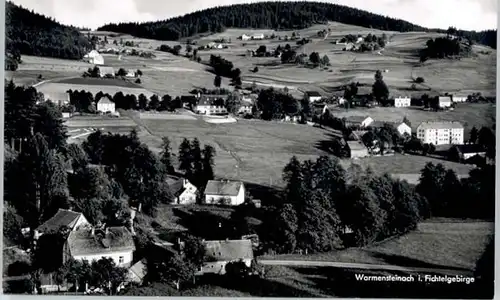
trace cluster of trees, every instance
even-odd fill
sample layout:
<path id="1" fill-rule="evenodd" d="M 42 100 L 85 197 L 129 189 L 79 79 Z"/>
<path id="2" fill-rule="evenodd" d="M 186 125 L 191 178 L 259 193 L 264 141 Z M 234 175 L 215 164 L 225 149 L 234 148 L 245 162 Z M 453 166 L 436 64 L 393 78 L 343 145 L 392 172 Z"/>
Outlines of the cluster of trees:
<path id="1" fill-rule="evenodd" d="M 75 28 L 59 24 L 55 20 L 33 12 L 16 5 L 11 2 L 6 2 L 6 53 L 51 57 L 67 59 L 81 59 L 86 52 L 93 47 L 91 42 Z"/>
<path id="2" fill-rule="evenodd" d="M 494 216 L 495 198 L 495 165 L 485 165 L 480 168 L 473 169 L 469 173 L 469 177 L 460 179 L 452 169 L 446 169 L 443 165 L 439 164 L 428 163 L 422 170 L 419 183 L 416 187 L 416 191 L 427 201 L 427 206 L 423 214 L 426 217 L 437 216 L 442 217 L 465 218 L 472 218 L 493 220 Z"/>
<path id="3" fill-rule="evenodd" d="M 21 56 L 19 50 L 15 49 L 11 49 L 12 52 L 5 52 L 5 58 L 4 63 L 5 61 L 4 69 L 10 71 L 16 71 L 18 68 L 19 64 L 23 63 L 22 62 Z"/>
<path id="4" fill-rule="evenodd" d="M 403 142 L 403 137 L 397 130 L 393 125 L 386 123 L 382 127 L 376 128 L 372 128 L 368 131 L 362 136 L 362 141 L 369 151 L 380 153 L 382 155 L 389 149 L 399 146 Z"/>
<path id="5" fill-rule="evenodd" d="M 105 94 L 101 91 L 96 94 L 95 97 L 89 92 L 83 90 L 79 91 L 68 90 L 70 97 L 70 106 L 63 109 L 70 111 L 71 112 L 75 112 L 95 113 L 97 103 L 104 97 L 108 97 L 115 105 L 116 109 L 126 109 L 124 110 L 132 109 L 160 111 L 172 111 L 178 108 L 181 108 L 183 104 L 180 97 L 173 98 L 169 95 L 164 95 L 161 99 L 155 94 L 148 98 L 147 96 L 141 93 L 138 97 L 134 94 L 123 94 L 123 92 L 118 92 L 113 96 Z"/>
<path id="6" fill-rule="evenodd" d="M 352 244 L 360 246 L 396 234 L 405 232 L 414 228 L 420 219 L 419 197 L 407 182 L 391 179 L 390 175 L 376 176 L 371 171 L 364 172 L 356 165 L 347 171 L 342 166 L 337 158 L 321 157 L 314 161 L 299 162 L 294 156 L 284 169 L 283 177 L 286 183 L 284 201 L 277 210 L 272 226 L 268 225 L 271 244 L 266 246 L 282 253 L 292 252 L 297 249 L 306 250 L 312 252 L 322 252 L 341 248 Z M 347 233 L 352 230 L 352 234 Z"/>
<path id="7" fill-rule="evenodd" d="M 494 159 L 496 151 L 496 139 L 494 131 L 489 127 L 481 127 L 479 130 L 475 127 L 473 127 L 470 132 L 470 137 L 467 143 L 469 145 L 475 145 L 477 150 L 486 152 L 486 158 Z M 461 157 L 459 151 L 458 147 L 454 146 L 449 151 L 448 155 L 448 159 L 458 162 L 463 162 Z"/>
<path id="8" fill-rule="evenodd" d="M 249 28 L 296 29 L 305 28 L 315 24 L 332 21 L 384 30 L 399 31 L 425 30 L 421 27 L 401 20 L 385 17 L 349 7 L 327 3 L 309 2 L 270 2 L 266 3 L 245 4 L 211 8 L 160 22 L 132 23 L 108 24 L 97 30 L 120 32 L 142 37 L 163 40 L 175 40 L 207 32 L 222 32 L 226 27 Z"/>
<path id="9" fill-rule="evenodd" d="M 283 119 L 287 115 L 293 116 L 300 114 L 304 109 L 303 105 L 307 111 L 308 103 L 307 101 L 300 102 L 289 94 L 271 88 L 260 91 L 256 104 L 257 110 L 261 111 L 261 118 L 264 120 L 279 120 Z"/>
<path id="10" fill-rule="evenodd" d="M 241 88 L 242 84 L 241 77 L 241 70 L 238 68 L 234 68 L 233 63 L 225 59 L 220 56 L 211 55 L 209 63 L 217 77 L 226 77 L 231 78 L 233 85 L 237 88 Z M 219 84 L 217 87 L 220 87 L 220 81 L 218 80 L 214 82 Z"/>
<path id="11" fill-rule="evenodd" d="M 210 145 L 205 145 L 202 151 L 199 140 L 196 138 L 191 141 L 186 138 L 180 143 L 178 159 L 179 163 L 179 170 L 183 171 L 186 178 L 201 190 L 203 190 L 209 180 L 214 179 L 214 172 L 213 168 L 214 164 L 214 158 L 216 154 L 215 148 Z M 164 156 L 168 151 L 169 144 L 168 140 L 164 140 Z"/>
<path id="12" fill-rule="evenodd" d="M 309 56 L 309 62 L 316 66 L 318 66 L 323 65 L 321 66 L 326 66 L 330 64 L 330 60 L 328 56 L 326 54 L 322 57 L 321 58 L 318 52 L 312 52 Z"/>
<path id="13" fill-rule="evenodd" d="M 471 51 L 471 44 L 465 45 L 461 38 L 457 38 L 455 39 L 447 37 L 439 37 L 434 39 L 429 39 L 426 44 L 426 48 L 422 49 L 420 53 L 420 58 L 421 62 L 425 62 L 427 60 L 431 58 L 440 59 L 448 57 L 455 57 Z"/>
<path id="14" fill-rule="evenodd" d="M 157 48 L 157 51 L 167 52 L 178 56 L 179 55 L 182 48 L 182 46 L 180 45 L 176 45 L 173 47 L 172 47 L 168 45 L 163 44 Z"/>
<path id="15" fill-rule="evenodd" d="M 389 95 L 389 90 L 385 82 L 384 83 L 382 72 L 379 70 L 377 70 L 374 77 L 375 81 L 372 87 L 372 95 L 375 100 L 380 104 L 384 106 L 388 105 Z"/>

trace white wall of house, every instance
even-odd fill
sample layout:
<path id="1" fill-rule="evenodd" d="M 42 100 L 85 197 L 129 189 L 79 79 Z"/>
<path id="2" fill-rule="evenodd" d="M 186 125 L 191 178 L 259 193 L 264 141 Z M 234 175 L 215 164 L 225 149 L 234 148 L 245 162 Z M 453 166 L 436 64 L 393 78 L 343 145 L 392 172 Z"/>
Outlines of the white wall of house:
<path id="1" fill-rule="evenodd" d="M 192 184 L 189 181 L 185 180 L 184 183 L 184 189 L 185 189 L 177 198 L 177 204 L 187 205 L 188 204 L 195 204 L 196 202 L 196 196 L 197 188 Z"/>
<path id="2" fill-rule="evenodd" d="M 408 97 L 398 97 L 394 99 L 394 103 L 395 107 L 409 107 L 411 104 L 411 99 Z"/>
<path id="3" fill-rule="evenodd" d="M 252 106 L 248 105 L 243 105 L 239 107 L 238 112 L 238 113 L 251 114 L 252 112 Z"/>
<path id="4" fill-rule="evenodd" d="M 236 196 L 216 195 L 206 194 L 205 197 L 205 203 L 208 204 L 220 204 L 221 200 L 226 198 L 230 199 L 230 205 L 236 206 L 244 203 L 245 201 L 245 189 L 243 184 L 242 184 L 238 193 Z"/>
<path id="5" fill-rule="evenodd" d="M 453 102 L 462 103 L 467 101 L 467 97 L 461 96 L 453 96 Z"/>
<path id="6" fill-rule="evenodd" d="M 410 126 L 409 126 L 405 123 L 401 123 L 401 124 L 397 126 L 397 128 L 398 132 L 402 135 L 406 134 L 405 133 L 411 136 L 411 134 L 412 130 Z"/>
<path id="7" fill-rule="evenodd" d="M 442 108 L 447 108 L 451 107 L 452 102 L 451 99 L 452 98 L 446 97 L 440 97 L 438 101 L 439 101 L 439 107 Z"/>
<path id="8" fill-rule="evenodd" d="M 447 128 L 445 129 L 441 128 L 437 129 L 429 128 L 423 129 L 417 128 L 417 137 L 424 143 L 438 145 L 459 144 L 463 144 L 464 136 L 464 128 Z"/>
<path id="9" fill-rule="evenodd" d="M 109 112 L 114 113 L 115 111 L 115 103 L 104 103 L 98 102 L 97 105 L 97 110 L 104 113 Z"/>
<path id="10" fill-rule="evenodd" d="M 309 96 L 309 102 L 314 102 L 319 101 L 323 98 L 320 96 Z"/>
<path id="11" fill-rule="evenodd" d="M 123 267 L 126 267 L 131 265 L 133 257 L 133 252 L 134 251 L 130 250 L 129 251 L 125 251 L 108 253 L 98 254 L 81 255 L 71 256 L 76 260 L 86 260 L 90 262 L 94 260 L 98 260 L 104 257 L 107 258 L 112 258 L 116 265 Z"/>
<path id="12" fill-rule="evenodd" d="M 200 274 L 216 274 L 223 275 L 226 273 L 225 266 L 231 261 L 219 261 L 215 262 L 207 262 L 199 269 L 197 273 Z M 247 267 L 251 267 L 252 259 L 243 259 L 243 261 Z M 238 260 L 240 259 L 236 260 L 234 261 L 240 261 Z"/>

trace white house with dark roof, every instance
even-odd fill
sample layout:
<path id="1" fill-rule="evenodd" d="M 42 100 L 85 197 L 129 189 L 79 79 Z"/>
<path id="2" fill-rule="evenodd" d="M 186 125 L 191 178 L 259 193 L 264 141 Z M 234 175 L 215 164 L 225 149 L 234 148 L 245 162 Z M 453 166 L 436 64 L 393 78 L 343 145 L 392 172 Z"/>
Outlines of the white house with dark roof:
<path id="1" fill-rule="evenodd" d="M 35 240 L 45 233 L 57 232 L 64 227 L 71 231 L 77 230 L 81 228 L 90 227 L 90 224 L 82 213 L 76 212 L 70 210 L 64 209 L 59 209 L 57 213 L 52 217 L 39 226 L 35 230 Z"/>
<path id="2" fill-rule="evenodd" d="M 225 106 L 226 101 L 228 96 L 226 95 L 201 95 L 199 100 L 197 104 L 194 109 L 194 113 L 195 112 L 199 114 L 211 115 L 222 114 L 226 114 L 227 110 Z"/>
<path id="3" fill-rule="evenodd" d="M 133 258 L 133 254 L 135 247 L 132 235 L 125 227 L 109 227 L 104 230 L 97 230 L 93 228 L 89 230 L 84 229 L 73 231 L 70 233 L 63 248 L 63 261 L 65 262 L 72 258 L 76 260 L 86 260 L 90 262 L 94 260 L 98 260 L 104 257 L 113 259 L 116 265 L 123 267 L 127 267 L 131 265 Z"/>
<path id="4" fill-rule="evenodd" d="M 110 100 L 108 96 L 104 96 L 98 101 L 97 106 L 97 111 L 104 113 L 115 113 L 115 103 Z"/>
<path id="5" fill-rule="evenodd" d="M 210 180 L 207 184 L 204 192 L 205 196 L 205 204 L 219 204 L 234 205 L 234 206 L 242 204 L 245 202 L 245 191 L 244 184 L 240 181 L 218 180 Z"/>
<path id="6" fill-rule="evenodd" d="M 180 178 L 172 176 L 169 176 L 166 181 L 168 184 L 171 192 L 174 197 L 174 204 L 185 205 L 192 204 L 196 204 L 197 195 L 198 189 L 188 180 L 184 178 Z"/>
<path id="7" fill-rule="evenodd" d="M 462 124 L 458 122 L 432 121 L 434 122 L 424 122 L 420 124 L 417 128 L 417 138 L 419 139 L 424 143 L 436 145 L 443 145 L 456 144 L 461 145 L 464 141 L 464 128 Z"/>
<path id="8" fill-rule="evenodd" d="M 240 261 L 244 262 L 247 267 L 250 267 L 254 256 L 252 246 L 252 241 L 248 239 L 244 239 L 240 240 L 222 240 L 206 241 L 204 242 L 205 250 L 205 262 L 202 267 L 198 270 L 197 275 L 208 274 L 215 274 L 222 275 L 226 273 L 226 265 L 231 262 L 236 262 Z"/>
<path id="9" fill-rule="evenodd" d="M 84 55 L 84 61 L 86 61 L 92 64 L 97 65 L 103 65 L 104 63 L 104 59 L 102 55 L 96 50 L 93 50 L 88 53 L 89 54 Z"/>
<path id="10" fill-rule="evenodd" d="M 438 98 L 438 102 L 439 108 L 447 108 L 451 107 L 453 101 L 451 96 L 439 96 Z"/>

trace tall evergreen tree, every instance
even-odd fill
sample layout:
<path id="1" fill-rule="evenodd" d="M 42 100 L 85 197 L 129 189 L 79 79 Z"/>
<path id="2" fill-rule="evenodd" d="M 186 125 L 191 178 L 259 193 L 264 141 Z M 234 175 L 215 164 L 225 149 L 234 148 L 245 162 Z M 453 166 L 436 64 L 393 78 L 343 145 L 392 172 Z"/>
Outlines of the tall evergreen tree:
<path id="1" fill-rule="evenodd" d="M 191 149 L 191 145 L 190 141 L 186 138 L 184 138 L 180 146 L 179 147 L 179 153 L 178 157 L 179 163 L 179 169 L 184 172 L 186 177 L 191 177 L 194 171 L 193 168 L 193 159 Z"/>
<path id="2" fill-rule="evenodd" d="M 167 172 L 171 174 L 174 173 L 174 168 L 172 162 L 171 148 L 170 141 L 168 137 L 163 137 L 162 140 L 162 147 L 161 145 L 162 150 L 160 154 L 161 156 L 161 161 L 165 167 Z"/>

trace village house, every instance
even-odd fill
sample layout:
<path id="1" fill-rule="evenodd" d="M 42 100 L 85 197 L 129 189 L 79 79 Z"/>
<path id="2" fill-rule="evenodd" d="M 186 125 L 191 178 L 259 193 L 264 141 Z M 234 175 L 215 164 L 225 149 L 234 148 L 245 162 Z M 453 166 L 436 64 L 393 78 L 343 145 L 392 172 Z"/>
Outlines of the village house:
<path id="1" fill-rule="evenodd" d="M 209 241 L 204 241 L 206 259 L 204 264 L 198 269 L 197 275 L 212 274 L 224 275 L 226 272 L 226 265 L 231 262 L 236 262 L 240 261 L 244 262 L 247 267 L 250 267 L 254 258 L 252 246 L 252 241 L 248 239 L 244 239 L 240 240 L 231 240 Z"/>
<path id="2" fill-rule="evenodd" d="M 347 118 L 346 119 L 346 126 L 352 126 L 362 128 L 368 127 L 374 121 L 371 117 L 367 116 L 351 116 Z"/>
<path id="3" fill-rule="evenodd" d="M 128 70 L 126 76 L 126 77 L 131 78 L 137 77 L 136 76 L 136 71 L 132 70 Z"/>
<path id="4" fill-rule="evenodd" d="M 349 147 L 350 158 L 354 159 L 361 158 L 369 156 L 368 150 L 361 142 L 357 141 L 347 141 L 348 149 Z"/>
<path id="5" fill-rule="evenodd" d="M 245 34 L 244 34 L 240 37 L 242 41 L 247 41 L 251 39 L 251 36 L 249 36 Z"/>
<path id="6" fill-rule="evenodd" d="M 450 108 L 452 105 L 452 100 L 451 96 L 439 96 L 438 99 L 438 104 L 439 108 Z"/>
<path id="7" fill-rule="evenodd" d="M 252 112 L 254 104 L 254 99 L 250 96 L 243 96 L 241 99 L 239 108 L 238 109 L 237 114 L 252 114 Z"/>
<path id="8" fill-rule="evenodd" d="M 98 101 L 97 106 L 97 111 L 104 113 L 115 113 L 115 103 L 110 100 L 108 96 L 104 96 Z"/>
<path id="9" fill-rule="evenodd" d="M 313 102 L 320 101 L 322 98 L 321 94 L 319 92 L 315 91 L 306 91 L 304 94 L 305 99 L 309 101 L 309 102 Z"/>
<path id="10" fill-rule="evenodd" d="M 394 106 L 398 108 L 401 107 L 410 107 L 411 105 L 411 98 L 409 97 L 396 97 L 394 100 Z"/>
<path id="11" fill-rule="evenodd" d="M 362 43 L 364 40 L 364 38 L 362 37 L 358 37 L 356 41 L 357 44 Z"/>
<path id="12" fill-rule="evenodd" d="M 96 50 L 93 50 L 88 53 L 89 54 L 84 55 L 84 61 L 91 63 L 89 64 L 99 65 L 103 65 L 104 63 L 104 59 L 102 55 Z"/>
<path id="13" fill-rule="evenodd" d="M 255 40 L 263 40 L 264 38 L 264 34 L 262 33 L 260 34 L 256 34 L 252 36 L 252 39 Z"/>
<path id="14" fill-rule="evenodd" d="M 340 105 L 344 105 L 347 101 L 344 97 L 340 97 L 337 99 L 337 103 Z"/>
<path id="15" fill-rule="evenodd" d="M 174 204 L 185 205 L 191 204 L 195 204 L 197 199 L 197 195 L 198 189 L 188 180 L 184 178 L 180 178 L 172 176 L 169 176 L 166 181 L 168 184 L 171 192 L 174 198 Z"/>
<path id="16" fill-rule="evenodd" d="M 464 140 L 464 128 L 462 124 L 458 122 L 434 121 L 432 122 L 424 122 L 420 124 L 417 128 L 417 138 L 421 140 L 423 144 L 424 143 L 436 145 L 463 144 Z"/>
<path id="17" fill-rule="evenodd" d="M 64 209 L 59 209 L 57 213 L 52 217 L 36 228 L 34 234 L 35 239 L 46 233 L 54 233 L 59 231 L 60 229 L 65 228 L 70 231 L 74 231 L 83 228 L 90 227 L 90 224 L 82 213 L 76 212 L 70 210 Z"/>
<path id="18" fill-rule="evenodd" d="M 50 101 L 55 104 L 61 106 L 66 105 L 70 103 L 70 94 L 67 92 L 52 92 L 48 93 L 46 92 L 42 92 L 44 101 Z M 36 103 L 38 104 L 43 101 L 40 101 Z"/>
<path id="19" fill-rule="evenodd" d="M 455 103 L 462 103 L 467 102 L 468 96 L 466 95 L 456 94 L 458 95 L 452 95 L 452 101 Z"/>
<path id="20" fill-rule="evenodd" d="M 399 133 L 402 136 L 406 135 L 411 136 L 412 128 L 403 122 L 388 122 L 378 121 L 374 121 L 368 126 L 370 127 L 377 128 L 381 128 L 385 126 L 386 124 L 394 127 Z"/>
<path id="21" fill-rule="evenodd" d="M 63 263 L 71 259 L 80 260 L 86 260 L 90 262 L 94 260 L 98 260 L 104 257 L 112 259 L 117 266 L 125 267 L 129 267 L 132 261 L 135 247 L 132 235 L 125 227 L 108 227 L 102 230 L 92 228 L 91 230 L 83 229 L 77 230 L 70 233 L 63 248 Z"/>
<path id="22" fill-rule="evenodd" d="M 106 66 L 102 66 L 100 67 L 99 68 L 99 75 L 101 78 L 106 77 L 115 77 L 115 72 L 113 67 Z"/>
<path id="23" fill-rule="evenodd" d="M 210 180 L 207 184 L 204 192 L 205 196 L 205 204 L 222 204 L 235 206 L 245 203 L 245 191 L 244 184 L 240 181 L 218 180 Z"/>
<path id="24" fill-rule="evenodd" d="M 226 95 L 200 95 L 199 100 L 197 104 L 194 109 L 195 112 L 199 114 L 212 115 L 223 114 L 227 114 L 227 110 L 225 106 L 226 101 L 228 96 Z"/>
<path id="25" fill-rule="evenodd" d="M 459 154 L 461 160 L 465 161 L 475 156 L 479 156 L 484 157 L 486 154 L 486 152 L 482 146 L 477 144 L 465 144 L 461 145 L 456 145 L 452 146 L 455 147 Z"/>

